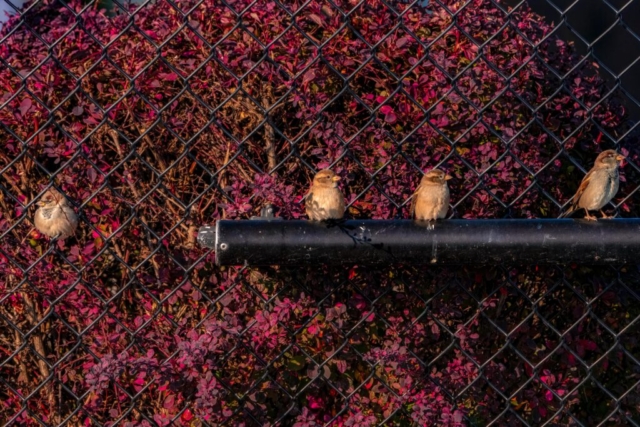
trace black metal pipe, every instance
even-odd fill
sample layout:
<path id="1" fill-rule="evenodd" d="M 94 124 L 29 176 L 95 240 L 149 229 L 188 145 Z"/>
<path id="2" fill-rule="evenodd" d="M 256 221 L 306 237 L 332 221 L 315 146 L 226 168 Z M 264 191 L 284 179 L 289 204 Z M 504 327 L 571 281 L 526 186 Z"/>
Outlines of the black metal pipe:
<path id="1" fill-rule="evenodd" d="M 429 224 L 406 220 L 348 220 L 332 223 L 321 223 L 298 220 L 220 220 L 213 226 L 202 226 L 197 237 L 201 245 L 215 249 L 217 265 L 288 265 L 317 264 L 357 264 L 362 265 L 398 263 L 417 264 L 473 264 L 515 262 L 537 264 L 575 262 L 602 264 L 614 264 L 640 261 L 640 219 L 601 220 L 596 222 L 569 219 L 525 220 L 439 220 L 431 230 Z"/>

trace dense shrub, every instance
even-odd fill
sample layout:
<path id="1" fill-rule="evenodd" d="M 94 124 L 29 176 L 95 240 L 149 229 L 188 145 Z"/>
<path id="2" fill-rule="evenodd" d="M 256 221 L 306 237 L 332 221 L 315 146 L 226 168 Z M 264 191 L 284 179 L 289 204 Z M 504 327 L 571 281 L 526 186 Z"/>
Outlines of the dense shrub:
<path id="1" fill-rule="evenodd" d="M 427 8 L 396 2 L 250 1 L 159 1 L 112 17 L 90 5 L 46 0 L 4 27 L 0 41 L 0 209 L 0 340 L 0 419 L 23 425 L 68 421 L 73 425 L 256 425 L 335 426 L 400 425 L 483 425 L 501 416 L 500 425 L 555 423 L 593 425 L 609 418 L 614 425 L 625 415 L 638 418 L 638 344 L 636 295 L 624 286 L 638 282 L 633 270 L 588 267 L 448 269 L 438 268 L 351 269 L 347 271 L 215 268 L 213 254 L 194 245 L 197 226 L 223 218 L 246 218 L 258 213 L 263 203 L 274 202 L 285 219 L 302 217 L 301 200 L 314 169 L 330 166 L 343 177 L 350 217 L 388 218 L 408 216 L 406 202 L 424 170 L 441 164 L 450 174 L 455 217 L 556 217 L 599 151 L 615 142 L 627 132 L 624 105 L 607 88 L 593 63 L 582 58 L 524 5 L 508 14 L 489 0 L 431 2 Z M 60 187 L 81 212 L 82 222 L 76 237 L 52 246 L 32 228 L 34 201 L 51 182 Z M 633 215 L 634 168 L 628 167 L 618 199 L 623 214 Z M 635 162 L 638 150 L 629 144 L 621 148 Z"/>

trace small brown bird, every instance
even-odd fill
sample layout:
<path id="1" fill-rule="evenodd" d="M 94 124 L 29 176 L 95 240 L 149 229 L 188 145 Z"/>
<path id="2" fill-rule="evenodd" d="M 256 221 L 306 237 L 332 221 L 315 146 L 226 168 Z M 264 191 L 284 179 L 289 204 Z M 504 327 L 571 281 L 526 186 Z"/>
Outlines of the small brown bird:
<path id="1" fill-rule="evenodd" d="M 413 199 L 411 204 L 410 215 L 419 221 L 430 221 L 445 218 L 449 207 L 450 195 L 447 181 L 453 177 L 438 169 L 433 169 L 424 175 L 421 180 L 420 184 L 412 196 Z"/>
<path id="2" fill-rule="evenodd" d="M 610 202 L 617 192 L 619 187 L 619 180 L 618 165 L 625 157 L 619 154 L 614 150 L 610 149 L 600 153 L 596 159 L 593 167 L 586 175 L 583 179 L 575 195 L 571 201 L 571 205 L 560 217 L 567 217 L 579 209 L 584 209 L 586 214 L 584 219 L 591 220 L 598 220 L 595 216 L 590 216 L 589 211 L 595 211 L 599 210 L 602 214 L 602 218 L 610 218 L 601 210 L 605 205 Z"/>
<path id="3" fill-rule="evenodd" d="M 312 185 L 309 191 L 305 197 L 306 212 L 310 220 L 316 221 L 320 221 L 332 219 L 339 219 L 343 218 L 345 207 L 344 197 L 337 184 L 340 179 L 333 171 L 326 169 L 318 172 L 314 177 Z"/>
<path id="4" fill-rule="evenodd" d="M 73 235 L 78 224 L 76 213 L 72 210 L 64 196 L 54 188 L 50 188 L 45 193 L 37 204 L 39 207 L 35 214 L 35 227 L 42 233 L 51 238 L 63 239 Z"/>

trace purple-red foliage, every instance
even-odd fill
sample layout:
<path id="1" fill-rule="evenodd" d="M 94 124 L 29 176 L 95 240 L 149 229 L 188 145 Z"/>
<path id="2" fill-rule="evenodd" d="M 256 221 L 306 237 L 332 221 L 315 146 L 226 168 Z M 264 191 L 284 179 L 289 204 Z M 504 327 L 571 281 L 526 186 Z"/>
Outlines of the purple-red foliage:
<path id="1" fill-rule="evenodd" d="M 624 107 L 609 94 L 594 65 L 575 54 L 569 44 L 548 35 L 552 29 L 524 5 L 508 16 L 489 0 L 430 2 L 429 8 L 382 1 L 227 1 L 160 1 L 111 17 L 91 6 L 45 0 L 21 18 L 13 18 L 0 33 L 0 234 L 0 419 L 28 425 L 69 421 L 71 425 L 272 425 L 316 426 L 421 425 L 484 425 L 501 416 L 500 425 L 549 423 L 572 424 L 570 414 L 586 426 L 619 416 L 605 386 L 618 398 L 637 382 L 638 334 L 630 325 L 638 315 L 638 301 L 622 287 L 608 287 L 619 277 L 612 270 L 581 267 L 538 269 L 374 269 L 332 273 L 319 269 L 294 271 L 215 268 L 214 255 L 194 245 L 197 226 L 223 218 L 249 218 L 267 201 L 276 204 L 283 218 L 303 217 L 302 198 L 314 169 L 331 167 L 342 176 L 351 218 L 392 218 L 409 214 L 405 204 L 423 171 L 439 165 L 455 177 L 450 186 L 457 218 L 554 217 L 576 188 L 597 153 L 625 132 Z M 32 227 L 33 203 L 52 180 L 77 204 L 83 220 L 76 236 L 52 248 Z M 621 400 L 621 413 L 638 414 L 638 386 Z M 634 174 L 627 172 L 617 202 L 635 190 Z M 621 205 L 622 213 L 637 214 L 631 198 Z M 631 161 L 637 161 L 637 148 L 625 147 Z M 621 272 L 627 283 L 634 281 L 630 272 Z"/>

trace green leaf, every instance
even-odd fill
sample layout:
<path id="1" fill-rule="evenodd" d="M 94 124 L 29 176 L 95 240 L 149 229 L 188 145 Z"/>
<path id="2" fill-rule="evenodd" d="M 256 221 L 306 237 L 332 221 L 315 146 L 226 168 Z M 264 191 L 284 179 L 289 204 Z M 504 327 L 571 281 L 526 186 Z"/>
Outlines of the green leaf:
<path id="1" fill-rule="evenodd" d="M 297 371 L 301 370 L 305 367 L 306 363 L 306 359 L 304 355 L 299 355 L 301 356 L 295 356 L 290 359 L 287 365 L 288 369 L 295 371 Z"/>

